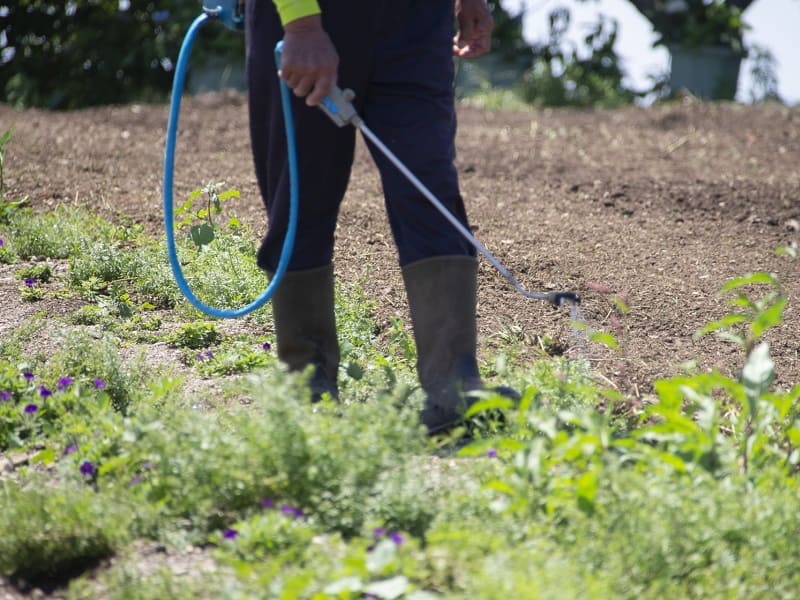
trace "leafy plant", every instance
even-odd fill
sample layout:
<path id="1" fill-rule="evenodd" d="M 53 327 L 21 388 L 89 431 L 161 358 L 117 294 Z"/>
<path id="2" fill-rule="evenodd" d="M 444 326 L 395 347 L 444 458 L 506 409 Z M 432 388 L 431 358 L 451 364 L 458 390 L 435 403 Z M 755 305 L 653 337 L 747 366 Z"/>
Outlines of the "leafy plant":
<path id="1" fill-rule="evenodd" d="M 180 220 L 176 220 L 175 226 L 180 229 L 188 227 L 191 240 L 199 249 L 209 244 L 214 240 L 217 226 L 213 218 L 214 214 L 219 215 L 223 213 L 222 202 L 241 197 L 239 191 L 233 189 L 223 192 L 219 191 L 221 184 L 217 183 L 211 183 L 200 189 L 192 191 L 188 199 L 175 212 L 176 217 L 184 216 Z M 240 227 L 240 222 L 234 215 L 228 219 L 227 225 L 235 232 Z M 205 204 L 202 208 L 196 209 L 195 202 L 205 194 Z M 196 223 L 198 219 L 200 223 Z"/>
<path id="2" fill-rule="evenodd" d="M 15 277 L 20 280 L 34 280 L 43 283 L 49 282 L 52 276 L 52 266 L 47 263 L 41 263 L 15 270 Z"/>
<path id="3" fill-rule="evenodd" d="M 171 88 L 174 65 L 183 39 L 191 23 L 201 12 L 201 4 L 167 0 L 157 3 L 141 0 L 75 0 L 65 3 L 54 3 L 37 0 L 20 0 L 6 6 L 0 37 L 3 41 L 3 68 L 0 77 L 0 100 L 16 106 L 36 106 L 54 109 L 72 109 L 91 105 L 164 100 Z M 213 56 L 223 56 L 233 63 L 244 59 L 243 36 L 231 35 L 222 27 L 208 26 L 201 30 L 189 74 Z"/>
<path id="4" fill-rule="evenodd" d="M 222 336 L 219 332 L 214 324 L 210 322 L 201 321 L 181 325 L 167 337 L 167 342 L 172 346 L 191 349 L 201 349 L 216 345 L 222 340 Z"/>
<path id="5" fill-rule="evenodd" d="M 550 37 L 547 42 L 534 50 L 535 58 L 531 67 L 524 75 L 521 94 L 525 101 L 532 104 L 546 106 L 599 106 L 612 107 L 632 102 L 636 95 L 622 85 L 624 76 L 613 48 L 617 35 L 617 23 L 602 17 L 584 38 L 584 43 L 590 52 L 587 58 L 575 47 L 569 47 L 565 39 L 570 20 L 570 11 L 558 8 L 549 15 Z"/>
<path id="6" fill-rule="evenodd" d="M 124 499 L 97 494 L 81 481 L 64 484 L 58 489 L 52 489 L 43 478 L 34 478 L 24 486 L 6 480 L 0 481 L 0 495 L 4 508 L 0 517 L 0 573 L 33 583 L 46 578 L 66 579 L 110 556 L 128 538 L 128 525 L 131 520 L 132 509 Z"/>
<path id="7" fill-rule="evenodd" d="M 779 280 L 775 275 L 764 272 L 754 272 L 728 281 L 719 292 L 720 296 L 736 294 L 728 303 L 734 311 L 700 329 L 694 337 L 698 338 L 713 332 L 721 337 L 742 347 L 747 356 L 751 353 L 760 339 L 769 329 L 780 325 L 787 300 L 787 296 Z M 746 291 L 752 287 L 768 289 L 760 298 L 751 298 Z"/>
<path id="8" fill-rule="evenodd" d="M 751 4 L 753 0 L 728 1 L 720 0 L 631 0 L 634 5 L 652 24 L 659 37 L 655 44 L 677 44 L 690 47 L 711 46 L 727 46 L 738 52 L 743 53 L 743 35 L 747 28 L 742 19 L 742 12 Z"/>

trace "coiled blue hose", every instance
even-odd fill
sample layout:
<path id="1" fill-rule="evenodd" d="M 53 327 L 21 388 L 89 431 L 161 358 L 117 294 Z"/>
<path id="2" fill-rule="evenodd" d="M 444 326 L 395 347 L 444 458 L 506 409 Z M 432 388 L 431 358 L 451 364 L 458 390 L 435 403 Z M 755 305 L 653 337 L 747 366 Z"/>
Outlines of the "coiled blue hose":
<path id="1" fill-rule="evenodd" d="M 290 181 L 290 207 L 287 231 L 276 270 L 268 286 L 255 300 L 243 307 L 236 309 L 222 309 L 205 304 L 194 294 L 185 278 L 178 258 L 174 233 L 173 190 L 174 162 L 175 147 L 179 116 L 181 96 L 183 91 L 188 61 L 195 38 L 201 26 L 211 17 L 204 12 L 193 21 L 183 41 L 175 69 L 173 82 L 165 148 L 163 186 L 164 221 L 169 260 L 175 280 L 184 297 L 196 308 L 209 315 L 220 318 L 236 318 L 249 313 L 263 306 L 271 298 L 278 286 L 287 268 L 293 251 L 297 226 L 299 197 L 298 173 L 295 137 L 290 91 L 285 82 L 281 81 L 281 97 L 286 135 Z M 276 58 L 280 54 L 281 41 L 276 48 Z"/>

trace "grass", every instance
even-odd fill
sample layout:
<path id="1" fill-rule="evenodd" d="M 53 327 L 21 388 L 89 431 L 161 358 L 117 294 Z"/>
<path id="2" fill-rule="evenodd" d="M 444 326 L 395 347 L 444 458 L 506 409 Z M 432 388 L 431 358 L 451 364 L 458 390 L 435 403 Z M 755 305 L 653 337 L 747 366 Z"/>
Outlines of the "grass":
<path id="1" fill-rule="evenodd" d="M 587 365 L 545 355 L 529 366 L 514 361 L 523 340 L 507 335 L 481 370 L 487 378 L 510 383 L 524 393 L 518 407 L 490 394 L 474 409 L 479 413 L 505 406 L 505 428 L 477 430 L 474 442 L 463 447 L 427 439 L 416 418 L 421 396 L 415 382 L 413 340 L 400 320 L 379 338 L 370 303 L 357 285 L 338 286 L 336 300 L 342 342 L 341 403 L 310 405 L 303 375 L 286 373 L 275 357 L 268 309 L 247 318 L 235 332 L 198 314 L 175 292 L 162 247 L 131 225 L 113 225 L 81 210 L 59 210 L 58 235 L 49 235 L 54 218 L 6 203 L 0 233 L 16 277 L 35 280 L 43 299 L 70 298 L 76 308 L 61 318 L 44 311 L 17 327 L 0 342 L 0 448 L 6 461 L 0 476 L 0 572 L 21 589 L 59 587 L 68 598 L 455 598 L 534 598 L 793 597 L 800 584 L 797 516 L 800 387 L 775 389 L 765 331 L 780 325 L 785 299 L 778 280 L 758 273 L 733 280 L 724 292 L 737 294 L 732 313 L 700 333 L 723 333 L 743 346 L 745 358 L 740 380 L 709 372 L 655 382 L 658 402 L 634 416 L 614 409 L 627 399 L 599 385 Z M 264 288 L 265 280 L 255 266 L 249 233 L 240 226 L 219 232 L 200 250 L 182 241 L 187 274 L 208 301 L 234 306 Z M 157 344 L 178 357 L 170 367 L 151 360 Z M 154 560 L 141 551 L 147 547 L 162 548 Z"/>

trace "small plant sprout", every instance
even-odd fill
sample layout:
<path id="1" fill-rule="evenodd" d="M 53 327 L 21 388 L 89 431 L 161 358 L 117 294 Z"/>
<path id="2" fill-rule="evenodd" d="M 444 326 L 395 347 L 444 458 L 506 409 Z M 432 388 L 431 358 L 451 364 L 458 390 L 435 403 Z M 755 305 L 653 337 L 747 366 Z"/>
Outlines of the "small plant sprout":
<path id="1" fill-rule="evenodd" d="M 219 215 L 223 213 L 222 203 L 228 200 L 241 197 L 239 191 L 233 189 L 223 192 L 219 191 L 223 184 L 219 183 L 211 183 L 202 188 L 192 191 L 188 199 L 175 212 L 176 220 L 175 225 L 178 229 L 189 227 L 189 236 L 198 249 L 209 244 L 214 240 L 217 226 L 213 218 L 214 215 Z M 233 216 L 228 219 L 228 225 L 236 230 L 240 224 L 239 220 Z M 202 202 L 202 196 L 206 196 L 203 208 L 196 209 L 195 202 Z M 199 219 L 200 223 L 196 223 Z"/>

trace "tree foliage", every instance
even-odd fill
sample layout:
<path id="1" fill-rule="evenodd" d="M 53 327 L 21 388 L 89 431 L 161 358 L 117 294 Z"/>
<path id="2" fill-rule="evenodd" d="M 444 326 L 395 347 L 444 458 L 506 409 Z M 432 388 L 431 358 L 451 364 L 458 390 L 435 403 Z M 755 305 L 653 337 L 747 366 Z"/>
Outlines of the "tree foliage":
<path id="1" fill-rule="evenodd" d="M 177 58 L 182 40 L 191 22 L 200 12 L 200 3 L 169 0 L 158 2 L 143 0 L 70 0 L 66 2 L 52 2 L 44 0 L 18 0 L 1 9 L 0 43 L 2 68 L 0 72 L 0 100 L 18 106 L 36 106 L 57 109 L 66 109 L 96 105 L 155 100 L 166 97 L 172 82 L 172 63 Z M 206 27 L 200 32 L 199 52 L 237 52 L 236 44 L 243 45 L 239 36 L 221 36 L 221 28 Z"/>
<path id="2" fill-rule="evenodd" d="M 656 44 L 673 44 L 689 47 L 712 46 L 728 46 L 740 53 L 743 49 L 743 34 L 746 28 L 741 15 L 753 2 L 752 0 L 630 0 L 634 7 L 650 21 L 659 36 Z"/>

